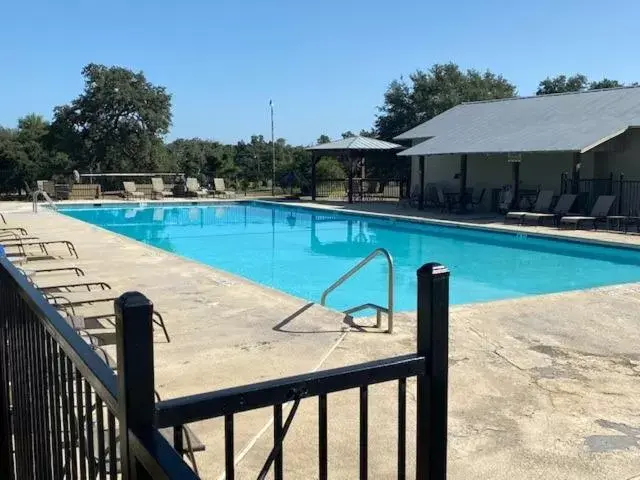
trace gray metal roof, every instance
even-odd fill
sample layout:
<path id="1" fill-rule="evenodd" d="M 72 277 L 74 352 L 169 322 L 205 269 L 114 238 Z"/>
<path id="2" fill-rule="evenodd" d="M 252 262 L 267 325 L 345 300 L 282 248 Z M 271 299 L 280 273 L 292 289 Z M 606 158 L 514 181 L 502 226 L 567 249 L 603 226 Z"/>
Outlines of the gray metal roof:
<path id="1" fill-rule="evenodd" d="M 640 126 L 640 86 L 573 93 L 517 98 L 461 104 L 398 136 L 395 140 L 422 139 L 426 140 L 402 152 L 398 155 L 428 155 L 443 154 L 566 151 L 584 152 L 620 134 L 630 127 Z"/>
<path id="2" fill-rule="evenodd" d="M 387 150 L 400 149 L 404 148 L 403 146 L 396 144 L 372 138 L 360 136 L 355 136 L 336 141 L 317 145 L 316 146 L 308 147 L 307 150 L 317 151 L 328 150 L 332 151 L 347 150 Z"/>

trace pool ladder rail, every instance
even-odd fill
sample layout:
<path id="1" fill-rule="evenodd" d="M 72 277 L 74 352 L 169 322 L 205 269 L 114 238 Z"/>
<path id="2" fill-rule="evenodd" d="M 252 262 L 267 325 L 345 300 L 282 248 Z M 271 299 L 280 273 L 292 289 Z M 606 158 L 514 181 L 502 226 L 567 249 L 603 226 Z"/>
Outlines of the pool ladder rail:
<path id="1" fill-rule="evenodd" d="M 38 199 L 40 195 L 49 205 L 52 209 L 56 209 L 56 205 L 50 197 L 45 191 L 41 190 L 35 190 L 32 195 L 33 202 L 32 209 L 35 214 L 38 210 Z"/>
<path id="2" fill-rule="evenodd" d="M 362 268 L 379 255 L 383 255 L 386 258 L 388 267 L 388 299 L 386 307 L 371 303 L 362 304 L 345 310 L 344 313 L 348 315 L 369 308 L 376 310 L 376 328 L 382 328 L 382 313 L 387 313 L 388 325 L 387 333 L 393 333 L 393 307 L 394 273 L 394 266 L 392 257 L 386 248 L 376 248 L 366 257 L 353 267 L 327 288 L 322 294 L 320 302 L 322 306 L 326 305 L 327 295 L 337 288 L 350 278 Z"/>

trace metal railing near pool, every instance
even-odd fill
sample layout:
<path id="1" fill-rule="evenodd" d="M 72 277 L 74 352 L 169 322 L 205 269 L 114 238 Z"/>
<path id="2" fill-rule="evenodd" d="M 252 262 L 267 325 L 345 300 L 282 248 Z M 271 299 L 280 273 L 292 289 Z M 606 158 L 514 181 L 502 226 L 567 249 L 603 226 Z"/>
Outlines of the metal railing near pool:
<path id="1" fill-rule="evenodd" d="M 394 266 L 391 254 L 384 248 L 376 248 L 366 257 L 344 274 L 323 292 L 320 301 L 321 305 L 326 305 L 326 301 L 328 294 L 332 292 L 355 274 L 366 265 L 378 256 L 383 255 L 387 262 L 388 269 L 387 290 L 388 296 L 386 308 L 376 304 L 371 303 L 367 303 L 352 307 L 343 312 L 347 314 L 351 314 L 369 308 L 376 310 L 376 327 L 381 329 L 382 323 L 381 313 L 386 313 L 388 320 L 388 333 L 393 333 L 393 307 L 394 285 Z"/>
<path id="2" fill-rule="evenodd" d="M 301 401 L 317 397 L 317 479 L 327 480 L 331 456 L 341 457 L 343 452 L 331 451 L 329 415 L 344 416 L 346 412 L 327 409 L 330 394 L 353 389 L 359 391 L 359 430 L 357 467 L 361 479 L 381 477 L 369 469 L 369 432 L 370 390 L 379 383 L 397 382 L 397 428 L 386 436 L 395 437 L 396 449 L 386 449 L 397 471 L 397 479 L 406 480 L 409 461 L 407 443 L 408 418 L 415 423 L 415 479 L 446 480 L 447 427 L 449 270 L 436 263 L 426 264 L 417 271 L 418 281 L 417 338 L 416 353 L 161 401 L 155 397 L 152 304 L 142 293 L 126 292 L 115 301 L 116 323 L 117 373 L 96 353 L 10 261 L 0 257 L 0 461 L 0 479 L 34 479 L 119 478 L 196 480 L 198 476 L 183 459 L 184 434 L 188 423 L 224 417 L 223 441 L 226 480 L 235 479 L 234 419 L 237 414 L 270 407 L 273 411 L 273 445 L 256 477 L 263 480 L 273 470 L 273 479 L 282 480 L 285 472 L 284 441 Z M 407 397 L 415 398 L 416 415 L 408 415 Z M 172 429 L 168 441 L 160 429 Z M 415 377 L 415 397 L 408 380 Z"/>

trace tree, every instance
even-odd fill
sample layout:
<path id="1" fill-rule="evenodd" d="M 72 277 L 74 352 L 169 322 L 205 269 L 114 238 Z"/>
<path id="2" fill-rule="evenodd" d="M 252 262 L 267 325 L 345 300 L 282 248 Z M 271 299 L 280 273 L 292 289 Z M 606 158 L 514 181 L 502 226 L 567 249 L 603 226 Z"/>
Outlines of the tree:
<path id="1" fill-rule="evenodd" d="M 18 129 L 0 129 L 0 191 L 5 193 L 19 191 L 27 184 L 30 188 L 35 186 L 36 180 L 41 179 L 50 179 L 53 175 L 68 171 L 68 163 L 65 155 L 50 148 L 49 141 L 49 125 L 41 115 L 30 114 L 18 120 Z"/>
<path id="2" fill-rule="evenodd" d="M 350 130 L 347 131 L 342 133 L 341 135 L 342 139 L 351 138 L 357 136 Z"/>
<path id="3" fill-rule="evenodd" d="M 582 74 L 575 74 L 575 75 L 568 77 L 564 75 L 559 75 L 555 77 L 548 77 L 540 82 L 536 95 L 541 95 L 561 93 L 582 91 L 587 89 L 588 84 L 588 80 L 586 76 Z"/>
<path id="4" fill-rule="evenodd" d="M 323 134 L 319 136 L 316 142 L 318 143 L 316 144 L 321 144 L 330 143 L 331 141 L 330 137 L 324 134 Z"/>
<path id="5" fill-rule="evenodd" d="M 463 71 L 454 63 L 434 64 L 427 72 L 419 70 L 409 76 L 410 83 L 402 79 L 392 81 L 384 96 L 384 102 L 375 121 L 375 129 L 378 137 L 389 141 L 399 134 L 421 123 L 430 119 L 463 102 L 486 100 L 516 96 L 516 87 L 501 76 L 488 71 L 482 72 L 472 69 Z"/>
<path id="6" fill-rule="evenodd" d="M 376 116 L 375 125 L 376 133 L 380 138 L 389 140 L 403 132 L 408 130 L 418 124 L 416 109 L 412 96 L 413 92 L 413 88 L 401 78 L 398 80 L 393 80 L 384 95 L 384 102 L 382 106 L 378 108 L 380 114 Z"/>
<path id="7" fill-rule="evenodd" d="M 84 91 L 68 105 L 55 107 L 52 134 L 57 147 L 68 154 L 78 168 L 89 168 L 95 171 L 155 171 L 157 161 L 153 156 L 157 151 L 157 143 L 166 134 L 171 123 L 170 98 L 164 87 L 156 86 L 147 81 L 142 72 L 136 72 L 120 67 L 110 67 L 90 63 L 82 71 L 85 81 Z"/>
<path id="8" fill-rule="evenodd" d="M 617 88 L 627 86 L 622 82 L 604 77 L 602 80 L 589 82 L 588 78 L 584 75 L 580 74 L 576 74 L 569 77 L 563 75 L 559 75 L 555 77 L 548 77 L 540 82 L 536 95 L 554 94 L 559 93 L 577 92 L 591 90 L 613 88 Z M 637 82 L 628 85 L 631 86 L 638 86 Z"/>
<path id="9" fill-rule="evenodd" d="M 316 169 L 317 180 L 323 180 L 342 179 L 346 177 L 345 170 L 340 162 L 336 159 L 332 157 L 323 157 L 317 162 Z"/>
<path id="10" fill-rule="evenodd" d="M 624 87 L 624 84 L 616 80 L 612 80 L 607 78 L 603 78 L 602 80 L 598 81 L 592 81 L 589 85 L 589 90 Z"/>

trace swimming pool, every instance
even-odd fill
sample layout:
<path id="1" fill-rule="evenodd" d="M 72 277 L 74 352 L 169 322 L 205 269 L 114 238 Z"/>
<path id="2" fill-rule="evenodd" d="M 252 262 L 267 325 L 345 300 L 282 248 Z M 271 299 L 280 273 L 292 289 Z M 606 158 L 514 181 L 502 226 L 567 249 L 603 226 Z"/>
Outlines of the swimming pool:
<path id="1" fill-rule="evenodd" d="M 452 227 L 259 202 L 239 202 L 194 205 L 161 204 L 150 206 L 110 205 L 59 207 L 61 213 L 143 242 L 309 300 L 317 302 L 325 288 L 377 247 L 387 248 L 393 256 L 395 265 L 395 310 L 416 310 L 416 269 L 426 262 L 438 261 L 451 270 L 451 303 L 458 304 L 487 301 L 640 281 L 640 251 L 475 229 Z M 368 302 L 386 305 L 386 263 L 380 256 L 328 297 L 328 306 L 341 309 Z"/>

